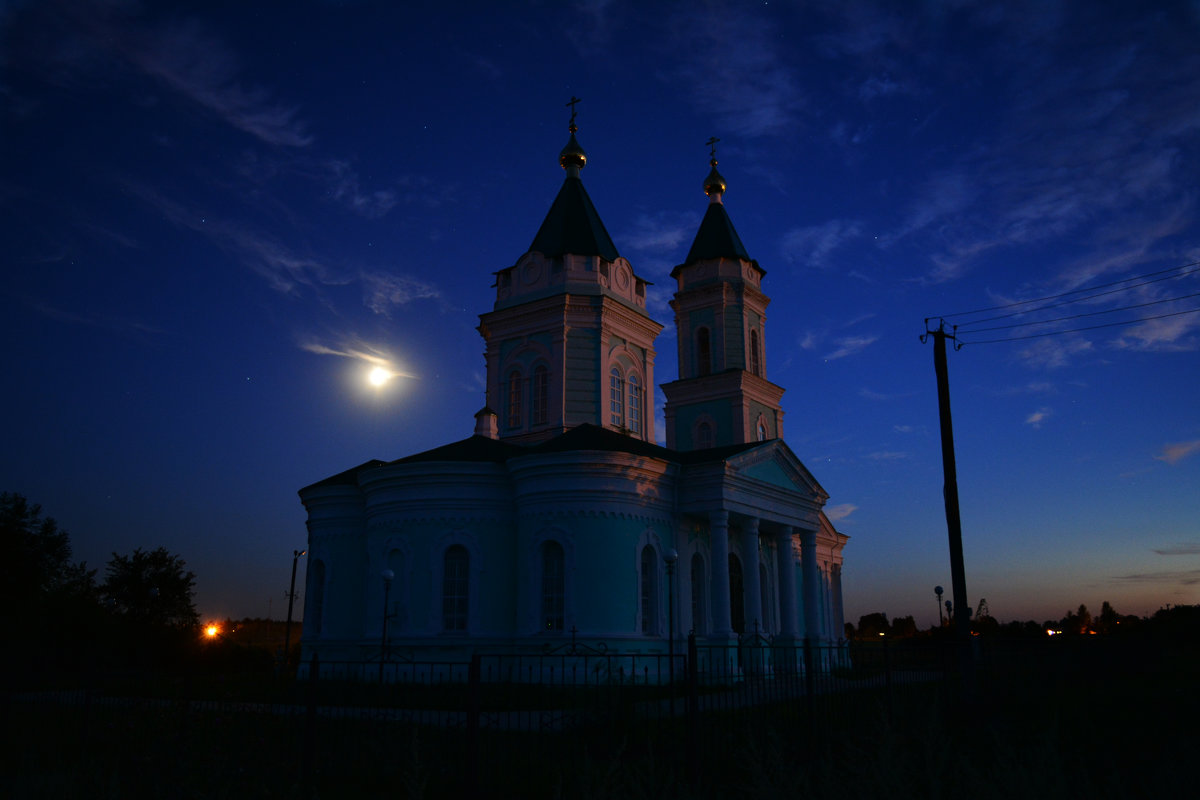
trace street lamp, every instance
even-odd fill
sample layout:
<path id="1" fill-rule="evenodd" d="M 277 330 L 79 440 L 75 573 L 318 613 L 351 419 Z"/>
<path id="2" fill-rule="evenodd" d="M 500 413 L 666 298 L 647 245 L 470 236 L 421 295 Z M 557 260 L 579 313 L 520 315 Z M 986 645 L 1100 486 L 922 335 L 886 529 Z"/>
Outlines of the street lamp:
<path id="1" fill-rule="evenodd" d="M 389 568 L 383 570 L 381 574 L 384 584 L 384 592 L 382 622 L 380 674 L 380 682 L 382 683 L 384 671 L 384 665 L 389 655 L 388 630 L 389 612 L 388 614 L 389 603 L 390 587 L 395 575 L 394 571 Z"/>
<path id="2" fill-rule="evenodd" d="M 293 564 L 291 574 L 290 588 L 287 594 L 289 601 L 287 619 L 285 627 L 285 638 L 283 654 L 283 658 L 284 668 L 287 669 L 290 643 L 290 629 L 292 624 L 294 597 L 295 599 L 295 584 L 298 559 L 306 554 L 307 550 L 294 550 Z"/>
<path id="3" fill-rule="evenodd" d="M 942 613 L 942 598 L 944 591 L 942 586 L 939 585 L 934 588 L 939 617 L 939 627 L 944 626 L 944 619 Z"/>
<path id="4" fill-rule="evenodd" d="M 674 610 L 674 576 L 675 566 L 678 559 L 678 552 L 672 548 L 663 553 L 668 583 L 669 639 L 669 679 L 672 687 L 674 683 L 674 655 L 675 633 Z"/>

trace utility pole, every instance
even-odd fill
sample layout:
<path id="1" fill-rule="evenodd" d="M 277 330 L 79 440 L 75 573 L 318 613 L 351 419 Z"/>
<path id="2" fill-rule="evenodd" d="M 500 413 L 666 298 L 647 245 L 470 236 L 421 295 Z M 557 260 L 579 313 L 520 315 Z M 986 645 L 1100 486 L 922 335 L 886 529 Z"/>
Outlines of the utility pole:
<path id="1" fill-rule="evenodd" d="M 295 596 L 295 583 L 298 559 L 306 554 L 307 550 L 295 550 L 294 553 L 290 586 L 287 596 L 289 600 L 287 618 L 285 628 L 285 638 L 283 654 L 283 665 L 285 673 L 288 665 L 290 641 L 290 633 L 292 622 L 293 608 Z"/>
<path id="2" fill-rule="evenodd" d="M 957 638 L 966 642 L 970 634 L 970 608 L 967 598 L 959 505 L 950 403 L 946 349 L 946 338 L 954 339 L 954 332 L 946 333 L 944 321 L 940 321 L 938 330 L 930 330 L 926 319 L 926 333 L 920 338 L 923 344 L 930 335 L 934 340 L 934 357 L 937 382 L 944 479 L 944 499 L 950 550 L 954 622 Z"/>

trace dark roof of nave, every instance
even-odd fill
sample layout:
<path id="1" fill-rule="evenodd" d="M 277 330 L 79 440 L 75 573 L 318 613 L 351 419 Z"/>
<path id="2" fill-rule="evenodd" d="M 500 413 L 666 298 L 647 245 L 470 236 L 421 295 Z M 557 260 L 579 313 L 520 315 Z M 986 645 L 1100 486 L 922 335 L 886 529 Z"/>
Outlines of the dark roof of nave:
<path id="1" fill-rule="evenodd" d="M 477 435 L 389 462 L 372 460 L 306 487 L 300 491 L 321 486 L 340 485 L 357 485 L 359 472 L 391 464 L 405 464 L 427 462 L 487 462 L 501 464 L 512 458 L 528 455 L 584 451 L 620 452 L 683 464 L 693 464 L 722 460 L 765 443 L 752 442 L 692 451 L 677 451 L 592 424 L 581 424 L 549 440 L 533 445 L 521 445 Z"/>
<path id="2" fill-rule="evenodd" d="M 320 486 L 343 485 L 357 485 L 358 481 L 357 477 L 359 472 L 363 470 L 385 465 L 387 462 L 376 459 L 372 459 L 357 466 L 317 482 L 300 490 L 301 493 L 307 489 Z"/>
<path id="3" fill-rule="evenodd" d="M 569 176 L 565 180 L 549 211 L 529 249 L 540 252 L 548 257 L 560 257 L 566 253 L 588 256 L 597 255 L 611 262 L 619 258 L 619 254 L 579 178 Z"/>
<path id="4" fill-rule="evenodd" d="M 689 264 L 695 261 L 722 258 L 735 258 L 751 260 L 735 229 L 722 203 L 714 202 L 709 205 L 695 238 L 682 266 Z M 673 270 L 672 277 L 676 276 Z"/>
<path id="5" fill-rule="evenodd" d="M 526 453 L 527 447 L 479 435 L 474 435 L 465 439 L 395 460 L 388 463 L 397 464 L 419 462 L 450 461 L 503 463 L 512 457 Z"/>

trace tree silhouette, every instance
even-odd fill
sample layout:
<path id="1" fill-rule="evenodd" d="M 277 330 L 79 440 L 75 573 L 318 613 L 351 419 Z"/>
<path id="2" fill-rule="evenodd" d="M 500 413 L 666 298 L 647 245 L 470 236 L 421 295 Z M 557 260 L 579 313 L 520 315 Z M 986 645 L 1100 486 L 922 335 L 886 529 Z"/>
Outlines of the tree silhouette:
<path id="1" fill-rule="evenodd" d="M 104 598 L 116 615 L 133 624 L 164 628 L 189 629 L 199 625 L 199 616 L 194 606 L 194 592 L 195 574 L 187 570 L 183 558 L 169 553 L 163 546 L 148 552 L 138 548 L 128 557 L 114 553 L 106 568 L 106 579 L 101 590 Z"/>

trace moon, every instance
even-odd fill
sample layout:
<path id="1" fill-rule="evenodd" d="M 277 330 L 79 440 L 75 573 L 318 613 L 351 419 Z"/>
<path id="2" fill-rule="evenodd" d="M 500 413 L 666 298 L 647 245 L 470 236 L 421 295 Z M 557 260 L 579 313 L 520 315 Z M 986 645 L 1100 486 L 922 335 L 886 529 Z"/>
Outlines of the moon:
<path id="1" fill-rule="evenodd" d="M 376 367 L 368 374 L 368 380 L 373 386 L 380 387 L 387 383 L 393 375 L 390 371 L 382 367 Z"/>

